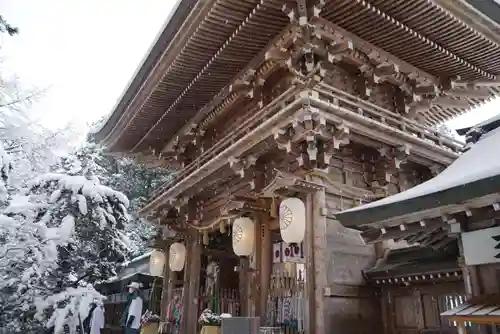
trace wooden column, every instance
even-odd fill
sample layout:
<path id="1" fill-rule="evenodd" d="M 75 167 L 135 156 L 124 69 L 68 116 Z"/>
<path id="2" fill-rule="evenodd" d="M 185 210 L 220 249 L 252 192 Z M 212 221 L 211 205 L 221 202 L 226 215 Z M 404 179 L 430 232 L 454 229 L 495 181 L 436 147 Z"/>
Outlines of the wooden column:
<path id="1" fill-rule="evenodd" d="M 422 296 L 421 292 L 419 290 L 415 290 L 413 294 L 414 296 L 414 311 L 417 323 L 417 328 L 418 326 L 419 331 L 421 331 L 425 329 L 425 325 L 424 310 Z"/>
<path id="2" fill-rule="evenodd" d="M 190 265 L 192 258 L 192 254 L 191 239 L 186 240 L 186 257 L 184 269 L 183 285 L 182 290 L 182 316 L 180 333 L 186 333 L 187 329 L 188 317 L 188 311 L 189 311 L 188 307 L 190 299 L 189 295 L 189 291 Z"/>
<path id="3" fill-rule="evenodd" d="M 186 269 L 185 271 L 183 295 L 183 307 L 184 311 L 183 316 L 183 331 L 180 333 L 191 334 L 196 334 L 198 329 L 198 317 L 200 276 L 201 268 L 201 253 L 202 247 L 199 233 L 193 233 L 189 240 L 188 253 L 188 259 Z"/>
<path id="4" fill-rule="evenodd" d="M 163 273 L 162 297 L 161 300 L 161 311 L 160 318 L 162 322 L 166 322 L 167 308 L 169 303 L 171 299 L 171 293 L 169 294 L 169 289 L 171 291 L 170 273 L 171 271 L 169 267 L 169 250 L 167 246 L 163 251 L 165 256 L 165 263 Z"/>
<path id="5" fill-rule="evenodd" d="M 254 265 L 254 271 L 252 275 L 251 293 L 252 297 L 252 304 L 253 314 L 251 311 L 251 316 L 260 317 L 261 315 L 261 295 L 260 291 L 261 287 L 261 268 L 260 268 L 262 260 L 262 237 L 261 228 L 263 217 L 263 215 L 259 215 L 256 220 L 255 229 L 255 247 L 254 254 L 255 252 Z"/>
<path id="6" fill-rule="evenodd" d="M 261 221 L 260 227 L 261 241 L 261 249 L 262 249 L 260 265 L 260 315 L 261 325 L 264 325 L 266 313 L 267 305 L 267 300 L 269 292 L 270 286 L 270 282 L 272 267 L 272 245 L 271 234 L 269 228 L 270 221 L 268 216 L 266 219 Z"/>
<path id="7" fill-rule="evenodd" d="M 239 290 L 240 306 L 240 310 L 241 316 L 248 316 L 248 295 L 249 279 L 248 281 L 249 274 L 249 258 L 245 257 L 240 258 L 240 262 L 238 270 L 239 270 Z"/>
<path id="8" fill-rule="evenodd" d="M 313 211 L 313 202 L 314 198 L 313 194 L 308 194 L 305 202 L 306 210 L 306 227 L 304 243 L 306 264 L 305 265 L 306 270 L 305 279 L 305 297 L 306 301 L 305 314 L 305 329 L 307 334 L 315 334 L 315 313 L 316 309 L 315 304 L 315 294 L 314 287 L 315 289 L 314 278 L 314 236 L 313 232 L 314 228 Z"/>
<path id="9" fill-rule="evenodd" d="M 325 323 L 325 309 L 324 296 L 327 285 L 327 219 L 323 212 L 326 207 L 326 194 L 324 188 L 313 193 L 311 206 L 312 226 L 307 226 L 313 229 L 311 238 L 312 238 L 313 255 L 314 295 L 313 293 L 315 312 L 314 317 L 312 322 L 314 329 L 310 334 L 326 334 Z M 324 180 L 318 178 L 313 178 L 313 182 L 322 185 Z"/>

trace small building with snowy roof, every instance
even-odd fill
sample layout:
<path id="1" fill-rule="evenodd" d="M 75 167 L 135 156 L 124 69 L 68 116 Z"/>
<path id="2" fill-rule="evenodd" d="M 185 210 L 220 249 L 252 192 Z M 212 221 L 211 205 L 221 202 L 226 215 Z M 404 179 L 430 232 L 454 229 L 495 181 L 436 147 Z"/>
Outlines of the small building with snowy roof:
<path id="1" fill-rule="evenodd" d="M 395 195 L 339 212 L 334 217 L 345 227 L 359 230 L 365 243 L 402 244 L 410 247 L 388 250 L 375 266 L 365 271 L 366 278 L 381 287 L 383 298 L 387 298 L 398 289 L 409 289 L 413 291 L 418 287 L 419 294 L 425 294 L 425 288 L 442 282 L 443 296 L 433 297 L 438 303 L 439 311 L 445 316 L 453 315 L 451 322 L 456 324 L 469 323 L 480 315 L 482 325 L 497 323 L 495 319 L 486 319 L 489 313 L 493 318 L 500 309 L 500 304 L 477 306 L 463 319 L 459 317 L 460 311 L 457 307 L 469 300 L 484 299 L 486 295 L 500 292 L 499 274 L 500 269 L 500 160 L 497 155 L 500 144 L 500 117 L 496 116 L 469 128 L 460 130 L 461 135 L 476 133 L 474 137 L 469 137 L 469 149 L 453 163 L 432 179 Z M 436 319 L 438 323 L 449 322 L 445 319 Z M 418 299 L 425 304 L 425 299 L 421 295 Z"/>

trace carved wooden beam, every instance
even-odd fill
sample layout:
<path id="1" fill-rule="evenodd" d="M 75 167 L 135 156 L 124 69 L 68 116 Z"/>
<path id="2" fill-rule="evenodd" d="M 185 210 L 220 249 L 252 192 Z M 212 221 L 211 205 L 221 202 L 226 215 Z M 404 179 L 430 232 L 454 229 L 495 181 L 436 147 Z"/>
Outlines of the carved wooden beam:
<path id="1" fill-rule="evenodd" d="M 450 96 L 459 97 L 469 98 L 486 99 L 491 97 L 492 96 L 491 92 L 487 89 L 483 88 L 468 88 L 464 89 L 456 88 L 455 89 L 451 89 L 446 91 L 446 95 Z"/>
<path id="2" fill-rule="evenodd" d="M 170 206 L 174 208 L 178 211 L 180 211 L 180 208 L 187 204 L 189 200 L 189 198 L 181 196 L 178 197 L 169 199 L 167 202 Z"/>
<path id="3" fill-rule="evenodd" d="M 221 210 L 221 215 L 230 215 L 234 214 L 241 215 L 251 213 L 264 213 L 270 210 L 260 201 L 254 198 L 248 197 L 235 196 L 235 197 L 229 200 L 226 204 Z"/>
<path id="4" fill-rule="evenodd" d="M 396 76 L 400 73 L 399 66 L 395 64 L 391 63 L 378 64 L 374 71 L 374 81 L 375 83 L 379 83 L 385 81 L 387 78 Z"/>
<path id="5" fill-rule="evenodd" d="M 291 192 L 296 193 L 306 193 L 315 192 L 323 188 L 323 186 L 309 181 L 304 180 L 292 174 L 276 170 L 275 169 L 276 174 L 275 178 L 269 182 L 267 186 L 264 188 L 260 194 L 261 197 L 270 198 L 274 197 L 277 195 Z"/>
<path id="6" fill-rule="evenodd" d="M 250 155 L 244 158 L 240 158 L 230 157 L 228 162 L 231 169 L 238 175 L 242 178 L 245 177 L 245 173 L 255 166 L 257 159 L 258 158 L 252 155 Z"/>
<path id="7" fill-rule="evenodd" d="M 284 4 L 283 4 L 281 10 L 282 8 L 283 13 L 288 17 L 291 23 L 294 23 L 298 21 L 298 14 L 296 6 L 290 3 L 286 3 Z"/>
<path id="8" fill-rule="evenodd" d="M 400 238 L 404 238 L 421 233 L 426 234 L 434 232 L 437 229 L 445 227 L 448 224 L 438 220 L 424 223 L 419 222 L 410 224 L 402 224 L 398 226 L 385 228 L 373 229 L 368 230 L 361 233 L 362 238 L 364 239 L 366 243 L 373 243 L 378 242 L 384 240 L 392 240 Z"/>
<path id="9" fill-rule="evenodd" d="M 331 42 L 327 49 L 327 58 L 330 63 L 335 64 L 341 61 L 345 58 L 348 58 L 357 63 L 358 62 L 354 54 L 351 54 L 352 51 L 354 51 L 354 43 L 349 39 L 345 39 L 341 36 L 337 36 L 337 39 Z"/>
<path id="10" fill-rule="evenodd" d="M 444 229 L 440 229 L 431 234 L 430 234 L 424 239 L 419 244 L 423 247 L 427 247 L 438 243 L 443 240 L 443 239 L 448 238 L 448 231 Z"/>
<path id="11" fill-rule="evenodd" d="M 380 158 L 376 168 L 374 180 L 372 186 L 376 188 L 379 187 L 384 187 L 391 181 L 392 175 L 396 173 L 401 169 L 401 165 L 407 162 L 407 160 L 410 154 L 410 145 L 402 145 L 394 148 L 384 147 L 379 150 Z"/>

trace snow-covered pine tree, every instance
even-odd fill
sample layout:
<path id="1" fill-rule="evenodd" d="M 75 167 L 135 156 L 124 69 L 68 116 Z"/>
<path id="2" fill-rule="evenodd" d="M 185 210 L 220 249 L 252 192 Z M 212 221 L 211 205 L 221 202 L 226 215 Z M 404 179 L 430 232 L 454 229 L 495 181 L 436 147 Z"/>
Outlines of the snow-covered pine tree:
<path id="1" fill-rule="evenodd" d="M 139 256 L 148 251 L 148 243 L 157 231 L 156 227 L 150 222 L 138 215 L 139 210 L 147 203 L 147 200 L 157 188 L 167 181 L 172 176 L 172 171 L 164 168 L 149 168 L 135 160 L 130 158 L 110 155 L 105 154 L 103 148 L 94 142 L 91 137 L 88 137 L 85 145 L 70 156 L 62 160 L 60 165 L 58 171 L 72 175 L 93 175 L 98 177 L 101 183 L 125 194 L 130 199 L 130 219 L 126 234 L 130 241 L 133 256 Z M 96 123 L 91 127 L 96 128 Z"/>
<path id="2" fill-rule="evenodd" d="M 1 259 L 0 264 L 3 279 L 0 283 L 0 320 L 3 326 L 12 332 L 35 333 L 40 331 L 39 325 L 45 323 L 43 315 L 50 317 L 49 325 L 54 325 L 56 332 L 60 332 L 66 325 L 74 329 L 78 324 L 78 316 L 98 294 L 87 284 L 114 276 L 116 265 L 125 260 L 128 250 L 123 233 L 127 220 L 126 208 L 129 202 L 124 195 L 82 176 L 71 176 L 60 174 L 46 174 L 32 181 L 25 196 L 14 196 L 12 203 L 0 218 Z M 39 323 L 33 319 L 34 305 L 38 307 Z"/>
<path id="3" fill-rule="evenodd" d="M 154 224 L 139 216 L 138 213 L 142 207 L 146 204 L 148 199 L 156 189 L 168 180 L 172 176 L 172 171 L 166 169 L 156 168 L 149 168 L 129 158 L 123 157 L 107 157 L 105 170 L 109 173 L 105 183 L 112 188 L 120 191 L 127 195 L 130 200 L 130 206 L 129 210 L 131 214 L 129 226 L 130 226 L 128 235 L 134 250 L 134 256 L 139 256 L 148 251 L 148 243 L 158 230 Z"/>
<path id="4" fill-rule="evenodd" d="M 48 326 L 54 326 L 55 333 L 61 333 L 65 326 L 74 330 L 79 324 L 79 319 L 83 317 L 93 299 L 100 296 L 89 284 L 105 280 L 115 275 L 117 266 L 126 259 L 129 253 L 129 246 L 124 233 L 128 218 L 127 212 L 128 200 L 125 195 L 101 184 L 97 180 L 85 177 L 51 173 L 42 175 L 30 182 L 24 196 L 15 196 L 12 204 L 6 209 L 4 217 L 0 217 L 0 235 L 3 252 L 10 252 L 0 262 L 5 283 L 0 283 L 0 322 L 14 333 L 20 330 L 24 333 L 36 332 L 40 330 L 39 326 L 48 320 Z M 38 322 L 32 320 L 36 310 Z M 9 297 L 7 292 L 17 291 Z"/>
<path id="5" fill-rule="evenodd" d="M 18 193 L 11 194 L 9 204 L 0 215 L 0 316 L 0 327 L 12 333 L 40 333 L 46 325 L 53 327 L 56 334 L 66 330 L 75 330 L 86 315 L 90 304 L 94 298 L 102 298 L 92 287 L 93 283 L 105 280 L 116 275 L 116 269 L 130 254 L 132 248 L 127 237 L 129 201 L 125 195 L 100 183 L 102 168 L 97 162 L 96 147 L 85 147 L 65 159 L 56 169 L 68 172 L 42 174 L 26 184 L 27 188 Z M 3 161 L 10 160 L 7 155 Z"/>
<path id="6" fill-rule="evenodd" d="M 28 111 L 41 92 L 35 89 L 21 89 L 16 77 L 8 78 L 0 74 L 0 292 L 0 330 L 6 333 L 44 333 L 46 325 L 53 328 L 53 332 L 59 333 L 65 330 L 74 333 L 81 317 L 85 317 L 94 298 L 102 298 L 93 288 L 91 283 L 113 276 L 116 268 L 125 258 L 129 251 L 125 234 L 128 202 L 126 196 L 99 183 L 96 176 L 98 172 L 85 167 L 88 173 L 60 174 L 45 174 L 49 168 L 71 145 L 71 138 L 78 137 L 68 128 L 57 131 L 49 131 L 38 123 Z M 80 162 L 81 166 L 86 166 L 86 162 Z M 80 157 L 74 157 L 75 164 Z"/>

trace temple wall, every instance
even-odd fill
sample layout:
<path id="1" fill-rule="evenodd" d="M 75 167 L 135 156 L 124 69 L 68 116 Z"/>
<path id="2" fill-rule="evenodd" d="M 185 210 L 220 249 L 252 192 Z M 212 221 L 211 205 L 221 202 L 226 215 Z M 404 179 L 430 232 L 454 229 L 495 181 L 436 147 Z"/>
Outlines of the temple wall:
<path id="1" fill-rule="evenodd" d="M 377 290 L 367 285 L 363 275 L 363 270 L 373 267 L 378 258 L 383 255 L 383 249 L 399 246 L 382 243 L 378 250 L 382 253 L 378 253 L 374 244 L 365 244 L 358 231 L 344 227 L 334 219 L 327 219 L 327 281 L 332 293 L 325 296 L 325 328 L 330 332 L 347 333 L 383 333 L 380 297 L 377 294 Z M 369 187 L 366 170 L 368 166 L 349 157 L 336 160 L 329 169 L 328 177 L 332 182 L 356 188 L 361 192 Z M 354 198 L 345 192 L 327 193 L 326 205 L 330 212 L 341 211 L 360 204 L 360 198 Z M 396 193 L 419 182 L 418 178 L 409 170 L 393 176 L 387 186 L 387 193 Z"/>
<path id="2" fill-rule="evenodd" d="M 327 219 L 327 280 L 332 292 L 325 297 L 325 328 L 330 332 L 344 333 L 348 334 L 375 333 L 381 332 L 381 320 L 379 300 L 364 280 L 362 270 L 373 266 L 376 260 L 375 245 L 368 245 L 363 242 L 358 231 L 346 228 L 334 219 Z M 339 207 L 339 198 L 331 195 L 327 197 L 327 205 Z M 351 206 L 349 202 L 345 205 Z M 375 330 L 377 327 L 380 331 Z"/>
<path id="3" fill-rule="evenodd" d="M 326 322 L 325 326 L 329 331 L 326 333 L 359 334 L 367 334 L 382 333 L 381 315 L 377 303 L 372 300 L 365 298 L 330 298 L 332 297 L 326 299 L 325 304 L 328 314 L 325 320 Z"/>
<path id="4" fill-rule="evenodd" d="M 366 245 L 361 238 L 358 231 L 345 228 L 338 222 L 329 218 L 327 221 L 327 243 L 329 256 L 327 277 L 328 277 L 328 284 L 358 285 L 365 285 L 362 273 L 363 269 L 373 266 L 376 260 L 375 250 L 373 245 Z"/>
<path id="5" fill-rule="evenodd" d="M 482 265 L 476 266 L 478 275 L 478 283 L 474 284 L 478 286 L 474 290 L 475 294 L 491 294 L 500 293 L 500 264 L 486 264 Z"/>

